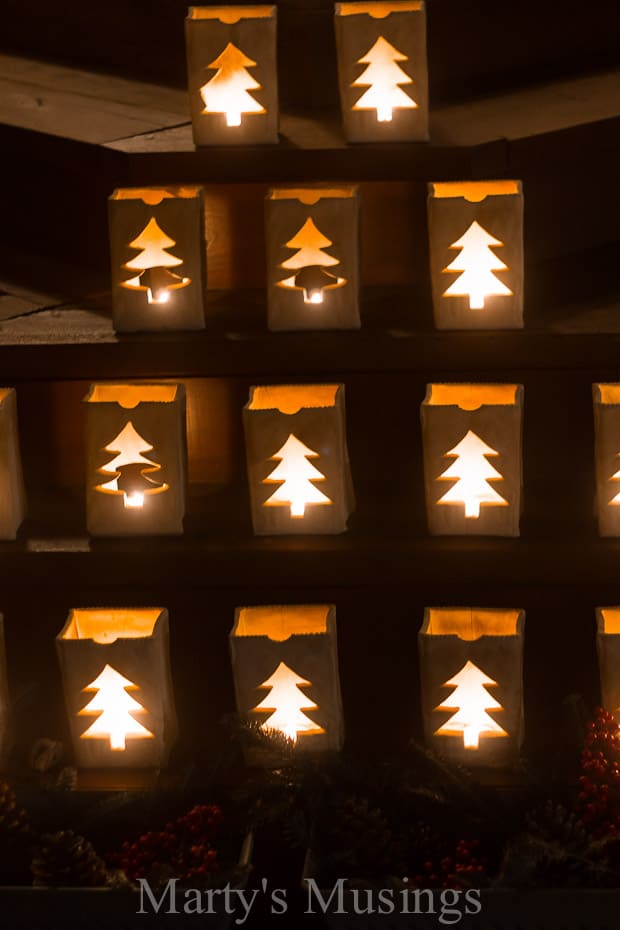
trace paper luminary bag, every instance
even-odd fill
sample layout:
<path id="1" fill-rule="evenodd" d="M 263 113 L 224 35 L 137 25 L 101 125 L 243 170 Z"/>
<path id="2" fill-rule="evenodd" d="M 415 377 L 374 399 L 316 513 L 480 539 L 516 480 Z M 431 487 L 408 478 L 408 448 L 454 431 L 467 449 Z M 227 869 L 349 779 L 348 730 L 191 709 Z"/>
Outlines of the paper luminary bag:
<path id="1" fill-rule="evenodd" d="M 26 503 L 19 442 L 16 391 L 12 388 L 0 388 L 0 539 L 14 540 L 25 515 Z"/>
<path id="2" fill-rule="evenodd" d="M 254 534 L 332 534 L 345 532 L 347 520 L 354 506 L 346 439 L 344 397 L 344 386 L 336 384 L 317 385 L 287 385 L 251 387 L 249 400 L 243 412 L 249 487 Z"/>
<path id="3" fill-rule="evenodd" d="M 620 719 L 620 607 L 596 608 L 597 632 L 597 646 L 600 675 L 602 703 L 603 707 Z"/>
<path id="4" fill-rule="evenodd" d="M 314 186 L 308 187 L 270 189 L 265 206 L 268 289 L 268 325 L 270 330 L 359 329 L 359 205 L 358 188 L 352 185 Z"/>
<path id="5" fill-rule="evenodd" d="M 421 409 L 427 518 L 430 533 L 434 535 L 467 535 L 518 536 L 521 507 L 522 465 L 521 447 L 523 387 L 515 384 L 429 384 Z"/>
<path id="6" fill-rule="evenodd" d="M 189 7 L 185 27 L 190 104 L 194 141 L 197 146 L 239 144 L 274 143 L 278 141 L 278 100 L 276 54 L 276 35 L 277 9 L 275 5 Z"/>
<path id="7" fill-rule="evenodd" d="M 159 608 L 115 609 L 95 608 L 72 609 L 66 623 L 56 639 L 56 644 L 76 765 L 80 768 L 158 768 L 165 765 L 177 734 L 177 725 L 169 657 L 169 624 L 167 610 Z"/>
<path id="8" fill-rule="evenodd" d="M 182 384 L 93 384 L 84 400 L 86 407 L 86 498 L 88 531 L 94 536 L 159 535 L 182 533 L 185 508 L 186 462 L 185 390 Z"/>
<path id="9" fill-rule="evenodd" d="M 427 745 L 446 758 L 468 767 L 507 767 L 517 762 L 523 737 L 522 669 L 525 616 L 523 610 L 479 608 L 427 608 L 419 637 L 419 650 L 424 728 Z"/>
<path id="10" fill-rule="evenodd" d="M 203 188 L 194 186 L 173 186 L 164 188 L 116 189 L 108 200 L 114 329 L 118 332 L 177 330 L 196 330 L 204 328 L 206 280 L 206 249 L 204 231 L 204 209 Z"/>
<path id="11" fill-rule="evenodd" d="M 4 617 L 0 613 L 0 766 L 4 763 L 11 746 L 11 732 L 10 707 L 6 658 L 4 627 Z"/>
<path id="12" fill-rule="evenodd" d="M 328 605 L 293 605 L 289 606 L 266 606 L 237 608 L 230 641 L 237 707 L 241 715 L 257 721 L 263 729 L 277 731 L 293 741 L 302 749 L 312 751 L 340 750 L 343 740 L 343 721 L 338 664 L 335 607 Z M 257 756 L 247 761 L 261 762 Z"/>
<path id="13" fill-rule="evenodd" d="M 393 0 L 393 2 L 344 2 L 335 4 L 335 23 L 340 94 L 345 139 L 354 142 L 373 142 L 426 141 L 428 137 L 428 86 L 425 7 L 421 0 Z"/>
<path id="14" fill-rule="evenodd" d="M 595 430 L 595 463 L 598 527 L 599 535 L 605 537 L 620 536 L 620 383 L 598 383 L 593 385 L 594 420 Z"/>
<path id="15" fill-rule="evenodd" d="M 437 182 L 428 185 L 429 251 L 435 325 L 440 329 L 514 329 L 523 327 L 523 214 L 524 206 L 521 182 L 514 180 L 497 181 Z"/>

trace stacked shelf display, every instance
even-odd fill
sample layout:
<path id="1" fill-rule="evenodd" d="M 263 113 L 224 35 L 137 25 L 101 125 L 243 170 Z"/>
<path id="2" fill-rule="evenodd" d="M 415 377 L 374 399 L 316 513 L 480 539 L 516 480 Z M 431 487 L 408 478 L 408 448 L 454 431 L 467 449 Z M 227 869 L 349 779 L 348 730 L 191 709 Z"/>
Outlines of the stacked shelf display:
<path id="1" fill-rule="evenodd" d="M 547 86 L 521 87 L 475 101 L 443 102 L 431 112 L 431 144 L 345 146 L 333 111 L 284 113 L 281 144 L 267 149 L 194 151 L 183 92 L 6 56 L 0 58 L 7 95 L 0 107 L 1 161 L 11 163 L 12 186 L 4 195 L 13 220 L 0 231 L 6 278 L 44 289 L 43 296 L 8 284 L 0 299 L 0 368 L 4 383 L 17 387 L 30 514 L 16 543 L 0 543 L 0 582 L 13 690 L 37 681 L 31 713 L 20 722 L 23 747 L 45 733 L 68 741 L 52 641 L 73 605 L 163 604 L 171 612 L 173 663 L 182 736 L 172 761 L 179 771 L 191 760 L 207 766 L 217 739 L 217 721 L 235 708 L 227 640 L 236 606 L 265 603 L 333 603 L 337 605 L 341 675 L 348 746 L 358 753 L 391 752 L 421 733 L 416 635 L 426 605 L 459 604 L 520 607 L 526 610 L 525 683 L 526 752 L 544 771 L 561 771 L 569 737 L 562 725 L 566 695 L 580 692 L 592 707 L 599 699 L 594 607 L 620 602 L 620 542 L 595 535 L 591 384 L 618 379 L 620 330 L 615 272 L 617 221 L 611 194 L 601 208 L 599 180 L 616 169 L 619 152 L 618 77 L 610 73 L 557 77 Z M 81 401 L 91 381 L 120 378 L 182 379 L 189 393 L 190 492 L 183 538 L 89 540 L 85 533 Z M 351 460 L 358 504 L 347 534 L 337 537 L 257 538 L 252 535 L 244 467 L 241 413 L 251 383 L 345 382 Z M 427 382 L 468 380 L 517 382 L 525 385 L 524 514 L 520 539 L 429 538 L 425 527 L 419 411 Z M 523 179 L 526 202 L 526 329 L 513 332 L 436 332 L 431 325 L 424 205 L 428 180 L 515 177 Z M 201 333 L 115 336 L 110 323 L 105 199 L 115 186 L 186 182 L 206 184 L 209 277 L 207 329 Z M 263 197 L 269 184 L 332 181 L 361 182 L 363 279 L 361 332 L 268 334 L 263 283 Z M 36 206 L 24 207 L 25 186 L 36 190 Z"/>

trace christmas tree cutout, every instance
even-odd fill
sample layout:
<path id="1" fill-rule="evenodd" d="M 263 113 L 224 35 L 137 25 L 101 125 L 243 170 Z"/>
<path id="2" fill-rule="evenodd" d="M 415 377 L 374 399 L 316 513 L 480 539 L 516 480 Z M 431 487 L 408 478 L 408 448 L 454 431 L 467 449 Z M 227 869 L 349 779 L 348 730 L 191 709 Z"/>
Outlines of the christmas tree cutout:
<path id="1" fill-rule="evenodd" d="M 609 501 L 609 505 L 620 505 L 620 491 Z M 620 481 L 620 469 L 611 476 L 609 480 L 614 481 Z M 620 457 L 620 453 L 618 453 L 617 457 Z"/>
<path id="2" fill-rule="evenodd" d="M 474 220 L 463 236 L 450 245 L 450 249 L 461 249 L 460 254 L 442 271 L 447 272 L 462 272 L 443 294 L 444 297 L 453 297 L 464 296 L 469 297 L 469 309 L 484 309 L 486 297 L 503 296 L 512 296 L 513 292 L 492 272 L 507 270 L 508 266 L 492 252 L 492 247 L 501 247 L 505 244 L 491 235 Z"/>
<path id="3" fill-rule="evenodd" d="M 122 267 L 139 274 L 122 282 L 122 287 L 134 290 L 146 291 L 148 304 L 158 304 L 167 303 L 172 290 L 185 287 L 191 283 L 191 279 L 174 273 L 168 269 L 184 264 L 182 260 L 166 251 L 175 246 L 176 242 L 163 231 L 153 216 L 138 236 L 129 244 L 129 248 L 142 250 Z"/>
<path id="4" fill-rule="evenodd" d="M 96 486 L 95 490 L 103 493 L 124 494 L 124 508 L 143 508 L 145 495 L 152 495 L 167 491 L 169 486 L 166 482 L 158 482 L 153 476 L 163 467 L 142 454 L 152 451 L 154 447 L 137 432 L 131 421 L 128 421 L 119 434 L 104 448 L 104 452 L 117 453 L 111 461 L 97 470 L 110 480 Z"/>
<path id="5" fill-rule="evenodd" d="M 454 687 L 452 694 L 435 709 L 439 711 L 456 711 L 437 731 L 434 735 L 462 737 L 464 749 L 478 749 L 480 737 L 507 737 L 507 733 L 486 711 L 491 710 L 503 710 L 501 704 L 486 691 L 487 686 L 496 686 L 497 682 L 489 677 L 469 660 L 457 674 L 444 683 L 443 687 Z"/>
<path id="6" fill-rule="evenodd" d="M 111 751 L 125 751 L 127 739 L 152 739 L 154 734 L 135 719 L 135 714 L 147 714 L 146 709 L 127 692 L 131 690 L 138 690 L 138 686 L 126 678 L 109 665 L 106 665 L 98 677 L 82 690 L 89 692 L 96 692 L 92 700 L 79 711 L 79 716 L 98 714 L 97 719 L 80 736 L 84 739 L 108 739 Z"/>
<path id="7" fill-rule="evenodd" d="M 202 112 L 209 114 L 225 114 L 226 126 L 237 127 L 241 125 L 243 114 L 264 114 L 266 109 L 247 91 L 259 89 L 261 85 L 245 69 L 256 66 L 256 62 L 247 56 L 232 43 L 228 43 L 222 53 L 206 67 L 210 69 L 217 69 L 216 74 L 199 90 L 205 106 Z"/>
<path id="8" fill-rule="evenodd" d="M 283 482 L 264 503 L 265 506 L 289 506 L 291 518 L 302 518 L 305 514 L 306 505 L 329 505 L 333 502 L 315 486 L 312 482 L 325 480 L 325 476 L 307 460 L 311 458 L 319 458 L 318 454 L 306 446 L 291 433 L 284 444 L 270 459 L 281 461 L 263 483 Z"/>
<path id="9" fill-rule="evenodd" d="M 296 273 L 278 282 L 278 286 L 291 289 L 299 289 L 303 291 L 304 303 L 319 304 L 323 303 L 323 290 L 340 287 L 346 284 L 346 279 L 325 271 L 325 268 L 340 264 L 340 260 L 322 250 L 332 245 L 332 241 L 323 235 L 315 224 L 312 218 L 308 217 L 300 229 L 285 245 L 288 249 L 297 249 L 296 253 L 281 263 L 279 267 L 296 272 Z"/>
<path id="10" fill-rule="evenodd" d="M 318 705 L 310 699 L 301 691 L 299 686 L 311 686 L 310 682 L 299 676 L 282 661 L 273 674 L 258 687 L 271 689 L 263 700 L 254 708 L 254 712 L 273 711 L 271 715 L 262 725 L 263 730 L 277 730 L 295 743 L 299 733 L 310 735 L 325 733 L 324 729 L 311 720 L 303 711 L 317 709 Z"/>
<path id="11" fill-rule="evenodd" d="M 439 499 L 438 504 L 463 505 L 465 518 L 479 518 L 481 505 L 500 505 L 507 506 L 507 502 L 487 481 L 492 480 L 503 480 L 503 476 L 487 461 L 487 456 L 496 456 L 500 454 L 481 440 L 471 429 L 454 448 L 444 454 L 456 459 L 436 480 L 456 480 L 455 484 Z"/>
<path id="12" fill-rule="evenodd" d="M 367 64 L 367 68 L 362 73 L 353 83 L 352 87 L 361 87 L 365 86 L 369 88 L 353 106 L 353 110 L 366 110 L 375 109 L 378 122 L 392 122 L 394 109 L 417 108 L 418 104 L 401 89 L 400 85 L 413 84 L 413 79 L 396 63 L 407 61 L 408 57 L 400 52 L 386 40 L 380 36 L 366 54 L 358 60 L 358 64 Z"/>

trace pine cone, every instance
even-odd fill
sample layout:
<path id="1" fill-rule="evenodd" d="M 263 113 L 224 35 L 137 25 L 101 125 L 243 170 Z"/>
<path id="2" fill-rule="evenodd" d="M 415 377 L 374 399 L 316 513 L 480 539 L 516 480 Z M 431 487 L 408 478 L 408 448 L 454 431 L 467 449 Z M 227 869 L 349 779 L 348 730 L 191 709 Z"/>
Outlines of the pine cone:
<path id="1" fill-rule="evenodd" d="M 586 849 L 592 841 L 591 835 L 577 814 L 569 810 L 561 804 L 549 800 L 545 804 L 529 813 L 526 817 L 527 824 L 530 834 L 548 843 L 556 843 L 568 852 L 580 852 Z"/>
<path id="2" fill-rule="evenodd" d="M 34 886 L 82 887 L 100 887 L 108 884 L 109 876 L 104 862 L 97 854 L 89 841 L 69 830 L 41 836 L 39 847 L 34 852 L 31 866 Z"/>
<path id="3" fill-rule="evenodd" d="M 0 780 L 0 872 L 3 884 L 20 884 L 29 882 L 29 872 L 32 837 L 32 833 L 28 816 L 24 809 L 18 805 L 15 794 L 8 783 Z"/>
<path id="4" fill-rule="evenodd" d="M 335 820 L 327 838 L 328 848 L 346 851 L 352 868 L 358 877 L 380 878 L 391 871 L 390 865 L 393 841 L 392 833 L 380 808 L 371 808 L 367 799 L 352 798 L 346 801 L 335 813 Z"/>
<path id="5" fill-rule="evenodd" d="M 7 852 L 29 845 L 31 833 L 28 817 L 24 809 L 18 806 L 15 794 L 9 784 L 0 780 L 0 845 L 3 851 Z"/>

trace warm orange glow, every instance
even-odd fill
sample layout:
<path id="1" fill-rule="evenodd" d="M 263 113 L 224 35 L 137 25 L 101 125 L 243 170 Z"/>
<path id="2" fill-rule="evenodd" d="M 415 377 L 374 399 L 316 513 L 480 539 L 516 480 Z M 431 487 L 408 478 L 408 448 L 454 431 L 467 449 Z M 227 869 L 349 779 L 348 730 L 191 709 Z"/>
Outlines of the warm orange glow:
<path id="1" fill-rule="evenodd" d="M 478 750 L 481 737 L 504 737 L 508 735 L 506 731 L 496 723 L 486 711 L 491 710 L 502 710 L 501 704 L 487 692 L 486 686 L 496 686 L 497 682 L 490 678 L 470 661 L 468 661 L 454 677 L 445 682 L 444 687 L 451 687 L 455 689 L 450 696 L 435 709 L 439 711 L 456 711 L 444 724 L 435 731 L 435 735 L 462 736 L 464 749 Z"/>
<path id="2" fill-rule="evenodd" d="M 346 279 L 322 270 L 340 264 L 339 260 L 322 250 L 332 245 L 332 241 L 323 235 L 309 216 L 296 234 L 285 244 L 287 248 L 297 250 L 295 254 L 281 263 L 279 267 L 298 272 L 276 283 L 281 287 L 302 290 L 305 304 L 323 304 L 323 290 L 340 287 L 346 284 Z"/>
<path id="3" fill-rule="evenodd" d="M 504 406 L 516 404 L 518 385 L 510 384 L 429 384 L 424 404 L 434 406 L 456 406 L 463 410 L 474 411 L 485 405 Z"/>
<path id="4" fill-rule="evenodd" d="M 98 677 L 82 690 L 96 692 L 92 700 L 79 711 L 79 715 L 99 715 L 89 728 L 80 735 L 82 739 L 108 739 L 112 751 L 125 751 L 127 739 L 146 739 L 153 738 L 153 734 L 134 718 L 133 714 L 146 714 L 145 708 L 126 692 L 130 690 L 137 690 L 137 686 L 107 664 Z"/>
<path id="5" fill-rule="evenodd" d="M 477 608 L 429 608 L 423 629 L 424 635 L 437 636 L 446 636 L 453 635 L 464 641 L 474 641 L 483 636 L 517 636 L 521 611 L 509 609 Z"/>
<path id="6" fill-rule="evenodd" d="M 294 414 L 303 408 L 318 408 L 331 407 L 335 405 L 339 385 L 324 384 L 320 385 L 292 385 L 256 386 L 251 389 L 251 395 L 248 410 L 267 410 L 276 409 L 285 414 Z"/>
<path id="7" fill-rule="evenodd" d="M 266 112 L 262 105 L 250 95 L 247 91 L 260 89 L 261 85 L 245 69 L 256 66 L 256 62 L 247 56 L 233 44 L 229 42 L 223 52 L 212 62 L 208 65 L 208 69 L 217 69 L 216 74 L 200 88 L 200 93 L 205 106 L 202 112 L 208 114 L 224 114 L 227 127 L 240 127 L 242 122 L 242 115 L 251 114 L 262 114 Z"/>
<path id="8" fill-rule="evenodd" d="M 438 476 L 437 480 L 457 480 L 450 490 L 439 499 L 438 504 L 464 505 L 465 518 L 479 518 L 481 505 L 507 505 L 507 501 L 488 484 L 488 480 L 502 480 L 503 476 L 486 460 L 486 456 L 495 456 L 499 453 L 482 441 L 471 429 L 454 448 L 445 453 L 446 456 L 454 456 L 455 460 L 444 473 Z"/>
<path id="9" fill-rule="evenodd" d="M 284 642 L 294 635 L 315 635 L 327 632 L 330 607 L 322 605 L 296 605 L 294 606 L 262 606 L 241 608 L 238 613 L 236 624 L 232 634 L 236 637 L 266 636 L 273 641 Z"/>
<path id="10" fill-rule="evenodd" d="M 182 259 L 169 254 L 166 250 L 175 246 L 176 242 L 164 233 L 153 216 L 139 235 L 129 244 L 130 248 L 143 250 L 122 266 L 130 271 L 138 271 L 139 274 L 122 282 L 121 286 L 128 289 L 145 291 L 149 304 L 163 304 L 168 302 L 171 290 L 182 288 L 190 284 L 191 278 L 180 276 L 168 270 L 183 264 Z"/>
<path id="11" fill-rule="evenodd" d="M 395 3 L 388 0 L 362 0 L 362 2 L 345 2 L 336 4 L 336 8 L 337 14 L 342 16 L 366 14 L 376 19 L 382 19 L 394 12 L 399 13 L 420 11 L 423 7 L 423 0 L 399 0 Z"/>
<path id="12" fill-rule="evenodd" d="M 145 440 L 134 428 L 132 422 L 128 421 L 114 440 L 104 447 L 104 451 L 118 454 L 108 463 L 97 470 L 102 474 L 110 477 L 109 481 L 96 486 L 95 490 L 104 493 L 123 494 L 124 508 L 143 508 L 145 495 L 159 494 L 168 490 L 169 486 L 166 482 L 159 483 L 151 476 L 161 470 L 161 466 L 141 453 L 152 451 L 154 447 Z"/>
<path id="13" fill-rule="evenodd" d="M 311 458 L 319 458 L 318 454 L 306 446 L 292 434 L 289 434 L 287 441 L 270 459 L 281 461 L 263 483 L 283 482 L 265 502 L 263 506 L 289 506 L 291 518 L 304 518 L 306 505 L 331 505 L 332 501 L 311 482 L 325 480 L 325 476 L 307 460 Z"/>
<path id="14" fill-rule="evenodd" d="M 615 405 L 620 404 L 620 384 L 616 383 L 599 383 L 593 385 L 596 400 L 598 403 Z"/>
<path id="15" fill-rule="evenodd" d="M 350 199 L 354 196 L 356 188 L 352 186 L 346 187 L 323 187 L 301 188 L 275 188 L 270 190 L 268 194 L 268 199 L 273 200 L 297 200 L 306 205 L 310 206 L 314 205 L 322 199 Z"/>
<path id="16" fill-rule="evenodd" d="M 96 384 L 91 386 L 87 399 L 87 403 L 115 403 L 125 409 L 133 409 L 143 402 L 154 403 L 173 403 L 177 396 L 178 385 L 171 384 Z"/>
<path id="17" fill-rule="evenodd" d="M 262 729 L 279 731 L 295 743 L 299 734 L 313 735 L 326 732 L 301 711 L 317 709 L 318 705 L 310 699 L 300 690 L 299 686 L 310 686 L 310 682 L 299 676 L 284 663 L 280 662 L 273 674 L 258 687 L 271 689 L 269 693 L 254 709 L 255 712 L 266 711 L 274 711 L 262 725 Z"/>
<path id="18" fill-rule="evenodd" d="M 599 621 L 598 623 L 599 631 L 605 634 L 620 635 L 620 608 L 616 607 L 610 608 L 601 608 L 598 612 Z"/>
<path id="19" fill-rule="evenodd" d="M 489 196 L 502 196 L 519 194 L 521 190 L 521 182 L 513 180 L 493 181 L 435 182 L 431 184 L 433 198 L 441 199 L 462 198 L 475 204 L 481 202 Z"/>
<path id="20" fill-rule="evenodd" d="M 368 90 L 363 94 L 353 106 L 353 110 L 376 110 L 378 122 L 392 122 L 394 109 L 417 108 L 417 103 L 403 91 L 399 85 L 412 84 L 413 80 L 396 62 L 407 61 L 408 57 L 400 52 L 382 37 L 379 37 L 369 51 L 358 60 L 358 64 L 367 64 L 367 67 L 351 86 L 356 87 L 367 86 Z"/>
<path id="21" fill-rule="evenodd" d="M 150 206 L 158 206 L 163 200 L 170 199 L 193 199 L 201 196 L 201 188 L 198 186 L 175 186 L 168 188 L 158 188 L 154 187 L 138 188 L 119 188 L 114 191 L 110 199 L 115 200 L 140 200 L 144 203 Z"/>
<path id="22" fill-rule="evenodd" d="M 236 6 L 229 6 L 205 7 L 190 7 L 188 11 L 188 18 L 198 20 L 215 19 L 227 24 L 234 24 L 243 19 L 269 18 L 274 15 L 274 6 L 268 5 Z"/>
<path id="23" fill-rule="evenodd" d="M 71 611 L 68 621 L 60 636 L 64 640 L 90 640 L 102 644 L 112 643 L 119 639 L 131 639 L 148 637 L 153 635 L 157 621 L 163 612 L 160 608 L 146 609 L 120 609 L 78 608 Z"/>
<path id="24" fill-rule="evenodd" d="M 514 293 L 492 273 L 507 270 L 508 266 L 491 251 L 491 247 L 499 247 L 505 244 L 494 237 L 474 220 L 464 235 L 450 245 L 451 249 L 461 249 L 460 253 L 442 272 L 462 272 L 443 294 L 444 297 L 469 296 L 469 309 L 484 309 L 486 297 L 499 296 L 510 296 Z"/>

